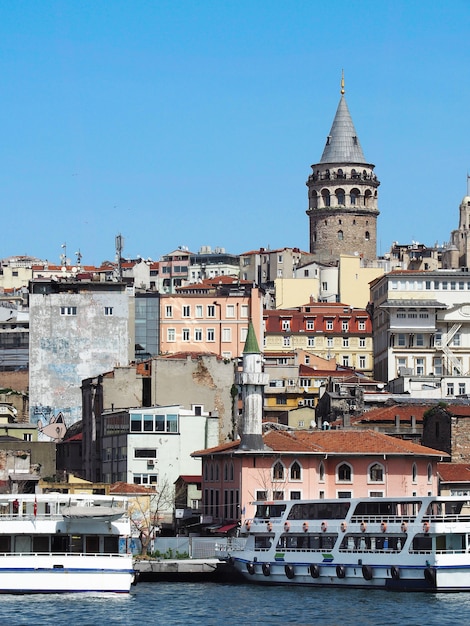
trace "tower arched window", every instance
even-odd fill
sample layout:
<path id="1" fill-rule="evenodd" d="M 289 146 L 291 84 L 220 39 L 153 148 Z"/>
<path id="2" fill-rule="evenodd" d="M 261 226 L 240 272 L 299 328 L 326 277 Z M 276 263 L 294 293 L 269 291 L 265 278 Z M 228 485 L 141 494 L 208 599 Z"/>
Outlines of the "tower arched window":
<path id="1" fill-rule="evenodd" d="M 358 189 L 356 188 L 355 188 L 350 191 L 350 204 L 352 205 L 356 205 L 358 204 L 359 196 L 360 194 Z"/>
<path id="2" fill-rule="evenodd" d="M 368 241 L 370 240 L 370 235 L 369 231 L 366 231 L 365 234 L 365 240 Z"/>
<path id="3" fill-rule="evenodd" d="M 294 461 L 291 466 L 290 469 L 290 480 L 301 480 L 301 468 L 300 464 L 296 461 Z"/>
<path id="4" fill-rule="evenodd" d="M 359 178 L 359 175 L 355 169 L 353 168 L 351 171 L 351 177 L 352 179 L 356 179 Z"/>
<path id="5" fill-rule="evenodd" d="M 328 190 L 322 190 L 321 194 L 322 196 L 323 201 L 323 205 L 326 207 L 330 207 L 331 206 L 331 202 L 330 193 Z"/>
<path id="6" fill-rule="evenodd" d="M 339 188 L 335 192 L 337 203 L 337 205 L 341 205 L 344 206 L 345 204 L 345 193 L 344 189 Z"/>
<path id="7" fill-rule="evenodd" d="M 313 208 L 317 208 L 318 206 L 318 195 L 316 191 L 312 191 L 311 198 L 311 207 Z"/>
<path id="8" fill-rule="evenodd" d="M 341 168 L 337 170 L 337 176 L 335 176 L 339 179 L 341 179 L 345 178 L 345 176 L 343 171 Z"/>
<path id="9" fill-rule="evenodd" d="M 273 480 L 282 480 L 284 479 L 284 475 L 285 469 L 283 464 L 281 461 L 277 461 L 274 465 L 272 469 Z"/>
<path id="10" fill-rule="evenodd" d="M 370 190 L 366 190 L 365 194 L 364 195 L 364 206 L 369 207 L 370 205 L 371 195 L 372 195 Z"/>
<path id="11" fill-rule="evenodd" d="M 338 240 L 341 241 L 344 239 L 344 234 L 342 230 L 339 230 L 337 234 Z"/>

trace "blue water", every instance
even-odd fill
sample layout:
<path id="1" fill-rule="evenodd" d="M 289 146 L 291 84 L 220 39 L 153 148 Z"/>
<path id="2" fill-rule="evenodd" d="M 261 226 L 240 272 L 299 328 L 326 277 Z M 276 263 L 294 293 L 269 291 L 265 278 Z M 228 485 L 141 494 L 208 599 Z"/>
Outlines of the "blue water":
<path id="1" fill-rule="evenodd" d="M 95 595 L 0 596 L 0 614 L 3 623 L 15 625 L 48 624 L 75 626 L 127 624 L 165 625 L 246 626 L 295 624 L 301 626 L 313 625 L 330 626 L 386 626 L 402 624 L 408 626 L 441 626 L 470 623 L 470 593 L 449 594 L 399 593 L 381 591 L 318 589 L 295 587 L 259 587 L 242 584 L 233 585 L 210 583 L 157 583 L 138 583 L 129 596 L 111 594 Z"/>

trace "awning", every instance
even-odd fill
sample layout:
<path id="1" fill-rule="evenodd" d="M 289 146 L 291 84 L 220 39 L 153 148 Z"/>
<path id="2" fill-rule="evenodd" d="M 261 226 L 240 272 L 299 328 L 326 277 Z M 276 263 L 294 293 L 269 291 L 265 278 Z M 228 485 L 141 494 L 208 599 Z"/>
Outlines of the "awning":
<path id="1" fill-rule="evenodd" d="M 238 526 L 238 524 L 237 523 L 233 523 L 231 524 L 230 524 L 222 526 L 215 531 L 214 532 L 222 533 L 226 533 L 232 530 Z"/>

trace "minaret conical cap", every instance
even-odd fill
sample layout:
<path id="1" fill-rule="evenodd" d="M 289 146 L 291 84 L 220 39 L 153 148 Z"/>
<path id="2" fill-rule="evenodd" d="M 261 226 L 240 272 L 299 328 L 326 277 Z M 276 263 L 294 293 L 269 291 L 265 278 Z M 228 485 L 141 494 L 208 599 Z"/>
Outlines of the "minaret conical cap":
<path id="1" fill-rule="evenodd" d="M 245 354 L 253 353 L 251 354 L 260 353 L 259 345 L 256 336 L 252 322 L 250 321 L 249 323 L 247 335 L 243 352 Z"/>

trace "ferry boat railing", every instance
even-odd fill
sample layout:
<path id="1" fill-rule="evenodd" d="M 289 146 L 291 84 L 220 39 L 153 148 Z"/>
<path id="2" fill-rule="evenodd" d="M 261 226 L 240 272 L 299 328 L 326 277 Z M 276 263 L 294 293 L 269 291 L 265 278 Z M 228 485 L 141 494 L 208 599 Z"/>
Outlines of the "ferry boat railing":
<path id="1" fill-rule="evenodd" d="M 400 524 L 404 522 L 407 523 L 413 523 L 416 519 L 418 515 L 392 515 L 388 514 L 380 515 L 371 515 L 353 515 L 351 518 L 351 523 L 359 523 L 363 522 L 370 523 L 379 523 L 379 524 L 383 522 Z"/>

